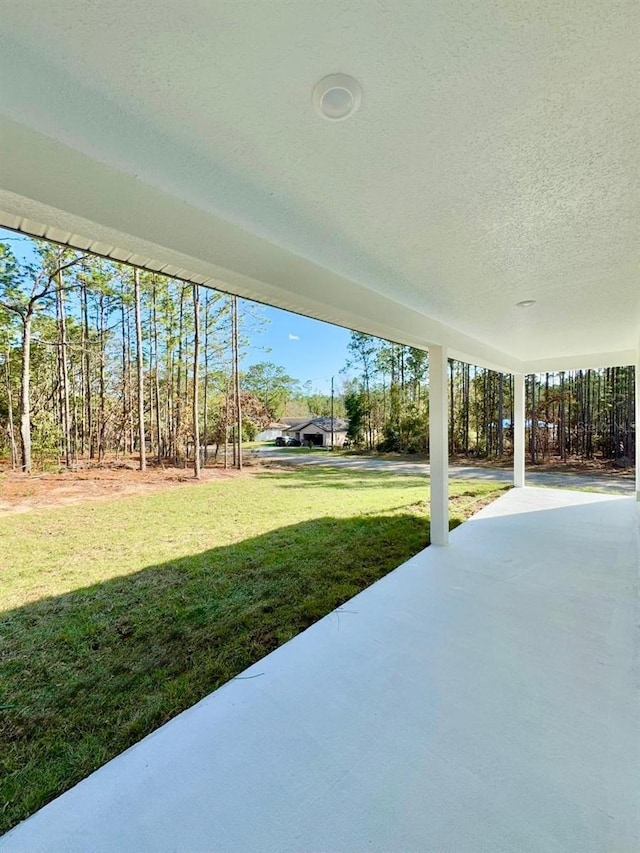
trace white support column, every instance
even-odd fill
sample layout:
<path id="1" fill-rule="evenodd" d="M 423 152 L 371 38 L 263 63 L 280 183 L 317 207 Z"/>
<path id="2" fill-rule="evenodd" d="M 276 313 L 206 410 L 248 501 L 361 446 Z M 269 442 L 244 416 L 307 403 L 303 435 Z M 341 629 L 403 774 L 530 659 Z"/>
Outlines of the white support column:
<path id="1" fill-rule="evenodd" d="M 429 346 L 429 429 L 430 451 L 430 517 L 431 545 L 448 545 L 449 535 L 448 488 L 448 362 L 446 346 Z"/>
<path id="2" fill-rule="evenodd" d="M 513 374 L 514 384 L 514 398 L 513 402 L 514 422 L 512 425 L 513 433 L 514 465 L 514 471 L 513 475 L 515 487 L 523 487 L 525 484 L 525 379 L 524 374 L 520 373 Z"/>
<path id="3" fill-rule="evenodd" d="M 640 503 L 640 348 L 636 354 L 635 375 L 635 478 L 636 500 Z"/>

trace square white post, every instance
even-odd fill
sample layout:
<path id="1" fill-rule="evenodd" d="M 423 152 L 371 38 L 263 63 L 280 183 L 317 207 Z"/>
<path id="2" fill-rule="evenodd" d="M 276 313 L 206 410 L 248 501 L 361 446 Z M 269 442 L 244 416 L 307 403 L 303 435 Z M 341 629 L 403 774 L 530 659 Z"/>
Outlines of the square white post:
<path id="1" fill-rule="evenodd" d="M 514 467 L 513 479 L 515 487 L 523 487 L 525 484 L 525 379 L 524 374 L 520 373 L 513 374 L 514 384 L 514 398 L 513 402 L 514 422 L 512 425 L 513 433 Z"/>
<path id="2" fill-rule="evenodd" d="M 446 346 L 429 346 L 429 424 L 430 458 L 430 537 L 432 545 L 444 546 L 448 544 L 449 536 L 448 491 L 448 403 L 447 399 L 448 381 L 448 363 Z"/>

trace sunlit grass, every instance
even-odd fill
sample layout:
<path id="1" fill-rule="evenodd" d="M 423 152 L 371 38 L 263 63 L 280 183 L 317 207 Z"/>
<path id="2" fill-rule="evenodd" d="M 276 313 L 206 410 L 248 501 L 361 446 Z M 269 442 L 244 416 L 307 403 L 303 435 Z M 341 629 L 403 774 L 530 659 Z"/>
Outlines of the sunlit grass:
<path id="1" fill-rule="evenodd" d="M 7 829 L 118 753 L 422 549 L 429 539 L 427 478 L 387 474 L 313 469 L 267 473 L 172 489 L 152 494 L 0 518 L 0 693 L 0 831 Z M 451 482 L 453 526 L 505 488 L 492 482 Z"/>

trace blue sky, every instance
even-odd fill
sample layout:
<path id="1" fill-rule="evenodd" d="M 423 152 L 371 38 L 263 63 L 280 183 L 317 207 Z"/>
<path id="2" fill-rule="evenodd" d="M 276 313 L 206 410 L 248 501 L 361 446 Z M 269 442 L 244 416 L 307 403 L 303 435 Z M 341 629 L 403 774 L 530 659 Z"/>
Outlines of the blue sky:
<path id="1" fill-rule="evenodd" d="M 275 308 L 260 306 L 256 312 L 266 320 L 254 335 L 244 360 L 243 368 L 261 361 L 271 361 L 285 368 L 288 374 L 303 383 L 311 380 L 313 389 L 325 393 L 330 390 L 331 376 L 335 376 L 337 389 L 345 375 L 339 373 L 344 368 L 347 358 L 347 346 L 350 332 L 345 329 Z M 0 241 L 9 241 L 15 256 L 21 260 L 30 259 L 32 242 L 28 237 L 0 228 Z"/>
<path id="2" fill-rule="evenodd" d="M 340 371 L 346 364 L 349 332 L 345 329 L 275 308 L 265 307 L 261 312 L 268 321 L 261 332 L 255 336 L 252 347 L 245 359 L 247 364 L 263 361 L 271 361 L 284 367 L 289 375 L 303 382 L 312 381 L 313 388 L 325 393 L 330 389 L 331 375 L 335 376 L 337 388 L 341 383 Z M 265 353 L 265 347 L 271 351 Z"/>

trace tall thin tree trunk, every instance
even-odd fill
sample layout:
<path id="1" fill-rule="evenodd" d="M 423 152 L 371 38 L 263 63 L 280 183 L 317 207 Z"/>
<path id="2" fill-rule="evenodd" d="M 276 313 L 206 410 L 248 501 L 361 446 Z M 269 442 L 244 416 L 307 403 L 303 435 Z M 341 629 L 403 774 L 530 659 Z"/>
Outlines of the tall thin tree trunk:
<path id="1" fill-rule="evenodd" d="M 84 315 L 84 294 L 86 286 L 82 280 L 80 295 L 80 323 L 81 345 L 79 364 L 80 374 L 80 398 L 79 402 L 82 408 L 81 417 L 80 444 L 80 453 L 83 458 L 87 448 L 87 441 L 86 430 L 87 430 L 85 393 L 86 388 L 85 371 L 85 351 L 87 343 L 86 338 Z"/>
<path id="2" fill-rule="evenodd" d="M 203 422 L 204 444 L 204 461 L 205 467 L 208 460 L 208 395 L 209 349 L 209 289 L 207 288 L 205 292 L 204 313 L 204 373 L 203 396 Z"/>
<path id="3" fill-rule="evenodd" d="M 228 469 L 228 441 L 229 425 L 230 405 L 231 383 L 231 377 L 227 375 L 225 399 L 224 431 L 224 460 L 223 465 L 224 469 Z M 234 442 L 234 449 L 235 447 L 235 440 Z"/>
<path id="4" fill-rule="evenodd" d="M 154 276 L 153 282 L 152 299 L 153 335 L 154 358 L 155 364 L 154 389 L 155 395 L 156 419 L 157 455 L 157 460 L 160 465 L 162 458 L 162 447 L 160 403 L 159 364 L 157 317 L 157 308 L 156 304 L 157 294 L 157 284 Z"/>
<path id="5" fill-rule="evenodd" d="M 513 375 L 509 375 L 509 410 L 510 416 L 509 420 L 511 429 L 510 430 L 511 436 L 512 452 L 515 453 L 514 444 L 515 433 L 514 414 L 514 379 Z"/>
<path id="6" fill-rule="evenodd" d="M 98 457 L 99 461 L 103 460 L 105 452 L 106 418 L 106 380 L 105 376 L 106 362 L 106 355 L 105 351 L 106 337 L 105 296 L 101 293 L 99 301 L 99 343 L 100 349 L 99 372 L 99 412 L 98 443 Z"/>
<path id="7" fill-rule="evenodd" d="M 82 355 L 83 371 L 84 414 L 83 419 L 83 453 L 85 448 L 85 439 L 88 443 L 89 458 L 94 459 L 95 449 L 93 438 L 93 420 L 90 366 L 91 368 L 89 324 L 88 300 L 86 283 L 83 282 L 81 293 L 82 333 L 83 351 Z"/>
<path id="8" fill-rule="evenodd" d="M 504 379 L 501 372 L 498 376 L 498 408 L 497 431 L 497 453 L 499 458 L 502 458 L 504 450 L 503 437 L 504 404 L 503 396 L 504 392 Z"/>
<path id="9" fill-rule="evenodd" d="M 20 400 L 20 425 L 22 469 L 25 473 L 30 473 L 32 469 L 30 410 L 30 363 L 32 319 L 32 311 L 28 311 L 23 320 L 22 351 L 22 366 Z"/>
<path id="10" fill-rule="evenodd" d="M 143 359 L 141 313 L 140 308 L 140 289 L 139 270 L 134 267 L 134 302 L 136 337 L 137 372 L 138 386 L 138 428 L 140 455 L 140 460 L 139 467 L 140 471 L 146 471 L 146 447 L 144 413 L 144 366 Z"/>
<path id="11" fill-rule="evenodd" d="M 5 358 L 5 369 L 8 415 L 8 433 L 10 444 L 11 452 L 12 470 L 16 470 L 18 463 L 18 455 L 16 443 L 14 422 L 13 415 L 13 408 L 10 358 L 11 360 L 11 349 L 8 343 Z"/>
<path id="12" fill-rule="evenodd" d="M 536 462 L 536 445 L 537 423 L 536 385 L 536 374 L 531 374 L 531 420 L 530 443 L 530 451 L 531 461 L 534 465 Z"/>
<path id="13" fill-rule="evenodd" d="M 69 386 L 69 379 L 67 353 L 67 337 L 65 305 L 62 274 L 58 271 L 56 292 L 59 326 L 60 356 L 60 368 L 63 438 L 65 464 L 67 468 L 71 467 L 73 452 L 71 445 Z"/>
<path id="14" fill-rule="evenodd" d="M 166 368 L 166 426 L 165 430 L 166 444 L 163 455 L 167 458 L 174 456 L 175 450 L 174 392 L 174 377 L 175 373 L 174 366 L 174 318 L 172 310 L 172 294 L 168 287 L 167 294 L 167 308 L 165 332 Z"/>
<path id="15" fill-rule="evenodd" d="M 194 349 L 193 372 L 193 425 L 194 447 L 194 475 L 196 479 L 200 479 L 200 443 L 199 420 L 199 395 L 198 391 L 200 344 L 199 338 L 200 334 L 199 309 L 199 288 L 197 284 L 193 286 L 194 324 Z"/>
<path id="16" fill-rule="evenodd" d="M 476 437 L 475 442 L 475 450 L 476 456 L 479 456 L 480 449 L 479 440 L 480 435 L 479 412 L 478 378 L 477 368 L 474 364 L 473 368 L 474 372 L 473 384 L 474 394 L 474 410 L 475 432 Z"/>
<path id="17" fill-rule="evenodd" d="M 80 420 L 78 410 L 79 399 L 77 381 L 77 370 L 73 371 L 73 359 L 72 362 L 72 368 L 70 372 L 70 388 L 73 402 L 72 419 L 73 430 L 72 433 L 73 459 L 77 464 L 79 441 L 79 424 Z"/>
<path id="18" fill-rule="evenodd" d="M 464 368 L 464 394 L 463 401 L 464 423 L 464 453 L 467 457 L 469 453 L 469 444 L 470 440 L 469 436 L 470 428 L 470 367 L 468 363 L 465 363 Z"/>
<path id="19" fill-rule="evenodd" d="M 127 369 L 128 365 L 127 361 L 128 351 L 127 328 L 128 322 L 125 310 L 125 292 L 124 275 L 121 280 L 121 315 L 122 337 L 121 355 L 122 369 L 122 413 L 121 440 L 124 453 L 131 452 L 132 448 L 127 446 L 128 442 L 129 404 L 130 392 L 130 386 L 128 389 L 127 376 Z"/>
<path id="20" fill-rule="evenodd" d="M 55 351 L 56 353 L 56 381 L 54 387 L 54 392 L 57 398 L 57 421 L 60 436 L 59 441 L 57 462 L 59 463 L 60 457 L 64 457 L 65 453 L 65 437 L 63 387 L 61 344 L 58 289 L 56 285 L 55 297 L 56 295 L 56 324 L 57 338 Z"/>
<path id="21" fill-rule="evenodd" d="M 453 359 L 448 359 L 449 369 L 449 394 L 450 398 L 449 427 L 449 454 L 452 455 L 455 453 L 455 393 L 454 370 L 454 364 Z"/>
<path id="22" fill-rule="evenodd" d="M 149 358 L 145 375 L 146 388 L 145 395 L 145 399 L 149 401 L 149 414 L 148 418 L 149 426 L 149 448 L 152 456 L 154 444 L 153 439 L 154 435 L 155 413 L 155 397 L 153 385 L 153 375 L 154 367 L 152 346 L 149 347 Z M 149 327 L 149 333 L 151 333 L 151 327 Z"/>
<path id="23" fill-rule="evenodd" d="M 565 375 L 564 371 L 560 371 L 560 412 L 559 423 L 560 441 L 559 440 L 561 458 L 565 463 L 567 459 L 566 434 L 565 405 Z"/>
<path id="24" fill-rule="evenodd" d="M 132 337 L 131 330 L 131 312 L 128 310 L 126 319 L 127 375 L 128 399 L 128 414 L 129 452 L 133 454 L 135 442 L 135 424 L 133 400 L 133 387 L 131 346 Z"/>
<path id="25" fill-rule="evenodd" d="M 591 459 L 593 452 L 592 438 L 593 434 L 593 422 L 591 408 L 591 398 L 592 370 L 588 368 L 586 372 L 585 393 L 585 421 L 586 425 L 585 446 L 585 455 L 587 459 Z"/>
<path id="26" fill-rule="evenodd" d="M 177 366 L 176 377 L 175 402 L 175 435 L 174 464 L 179 464 L 183 458 L 182 436 L 181 432 L 182 418 L 182 378 L 183 336 L 184 308 L 184 296 L 185 290 L 184 286 L 180 285 L 178 336 Z"/>

